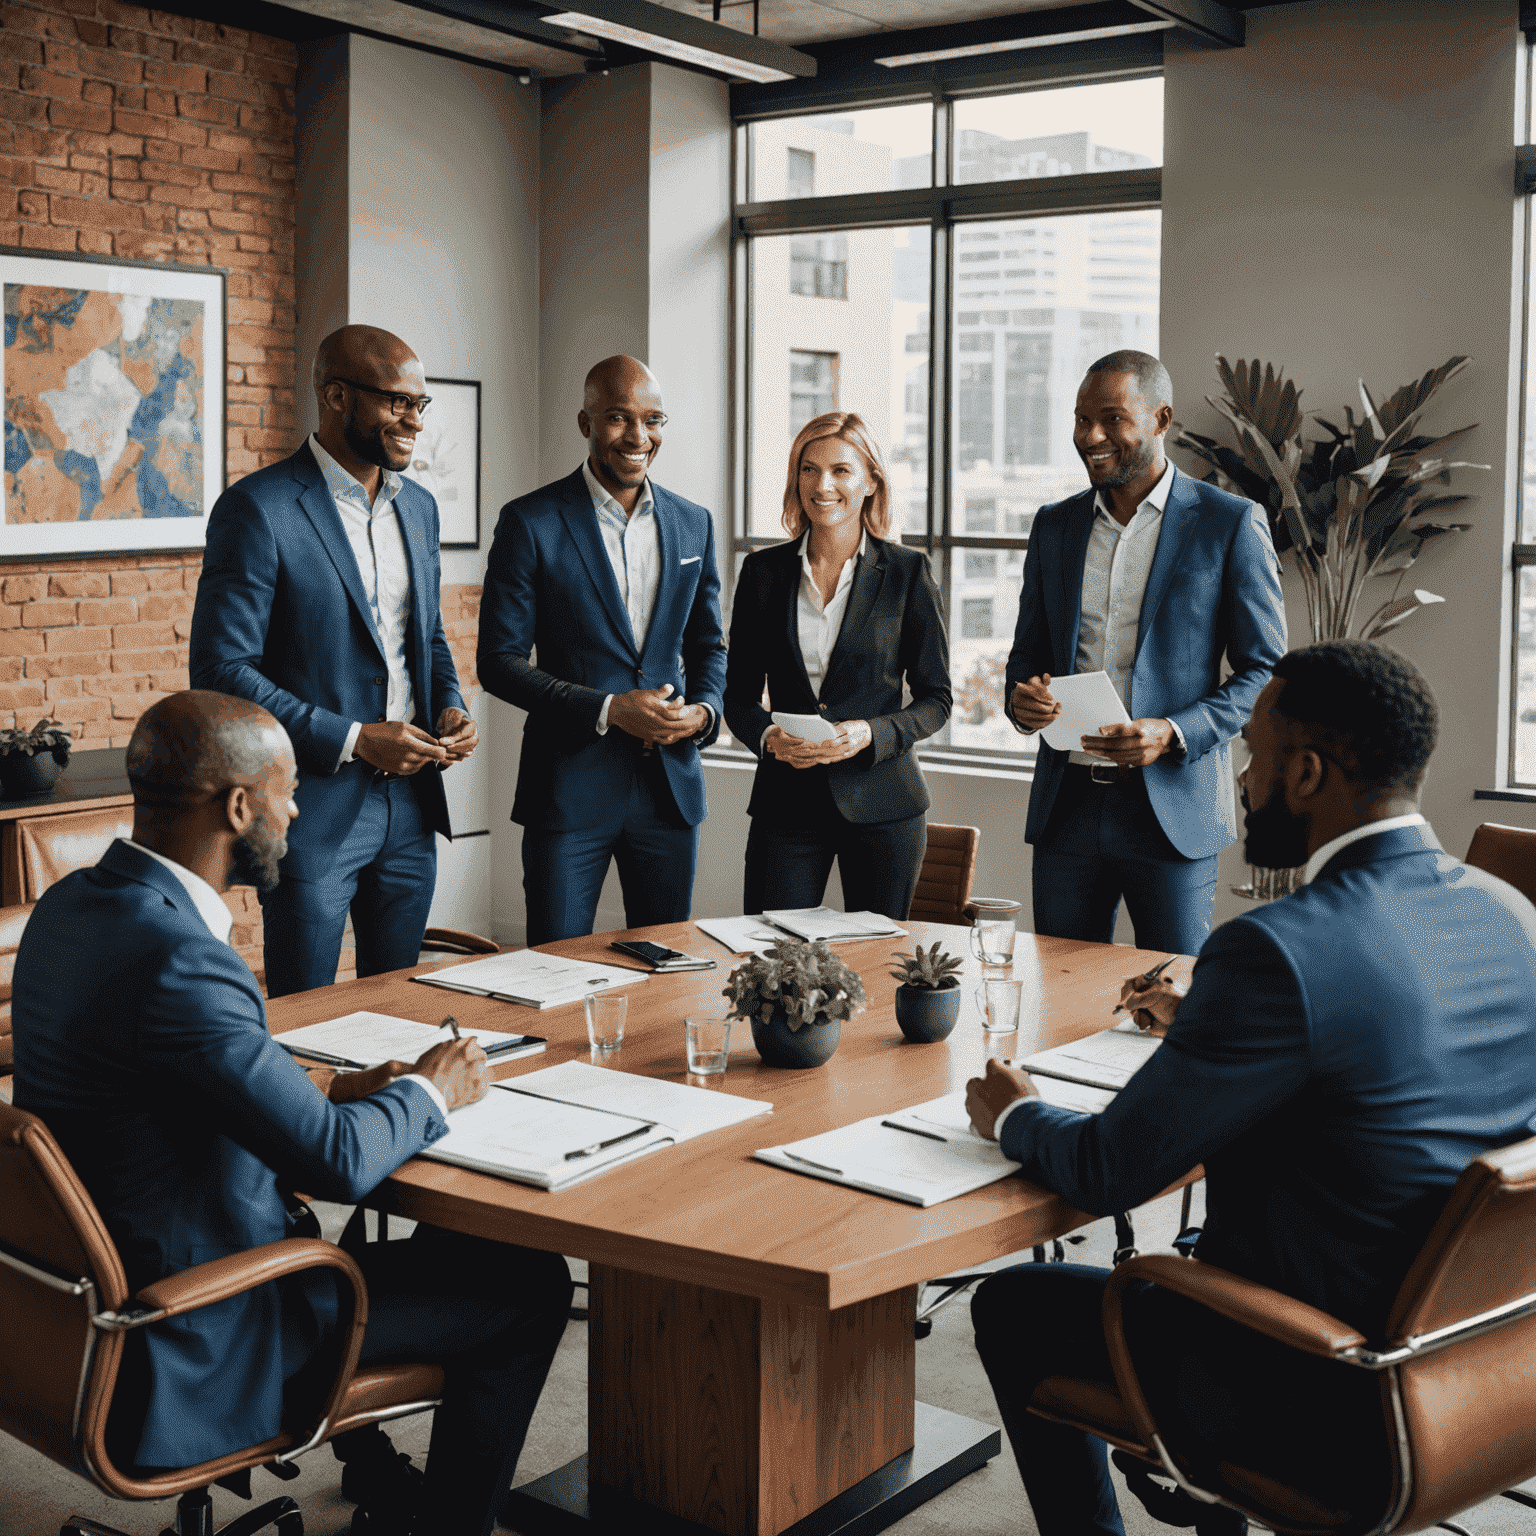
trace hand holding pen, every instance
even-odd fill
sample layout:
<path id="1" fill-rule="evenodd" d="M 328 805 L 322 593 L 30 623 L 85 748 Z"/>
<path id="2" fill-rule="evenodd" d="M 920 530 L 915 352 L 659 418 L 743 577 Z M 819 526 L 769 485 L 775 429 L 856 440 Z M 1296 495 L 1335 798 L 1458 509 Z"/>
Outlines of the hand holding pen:
<path id="1" fill-rule="evenodd" d="M 1138 1027 L 1159 1035 L 1166 1033 L 1188 988 L 1187 982 L 1179 982 L 1163 974 L 1178 956 L 1170 956 L 1149 971 L 1129 979 L 1123 984 L 1120 1002 L 1112 1012 L 1128 1011 Z"/>

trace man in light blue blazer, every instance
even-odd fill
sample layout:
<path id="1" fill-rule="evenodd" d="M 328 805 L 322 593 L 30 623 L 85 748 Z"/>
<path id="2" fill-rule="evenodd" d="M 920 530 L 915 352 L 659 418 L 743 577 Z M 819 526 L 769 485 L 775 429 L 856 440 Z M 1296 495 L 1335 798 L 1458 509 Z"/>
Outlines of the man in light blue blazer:
<path id="1" fill-rule="evenodd" d="M 429 401 L 422 364 L 401 340 L 374 327 L 348 326 L 322 341 L 313 367 L 320 427 L 293 456 L 237 482 L 219 498 L 211 513 L 191 632 L 190 669 L 192 685 L 243 697 L 268 709 L 286 728 L 298 756 L 300 821 L 278 887 L 264 899 L 266 989 L 273 998 L 334 981 L 348 911 L 353 916 L 359 977 L 399 968 L 416 961 L 434 893 L 437 833 L 452 837 L 440 771 L 472 753 L 477 733 L 464 705 L 440 616 L 439 514 L 430 493 L 401 476 Z"/>
<path id="2" fill-rule="evenodd" d="M 590 450 L 577 472 L 503 507 L 488 562 L 480 620 L 477 672 L 488 692 L 527 711 L 512 819 L 524 826 L 522 852 L 529 945 L 591 932 L 609 861 L 617 861 L 629 928 L 688 919 L 706 793 L 699 753 L 718 736 L 726 666 L 712 521 L 709 511 L 654 484 L 648 477 L 666 422 L 659 385 L 645 364 L 620 355 L 591 369 L 577 422 Z"/>
<path id="3" fill-rule="evenodd" d="M 22 939 L 14 974 L 15 1105 L 43 1118 L 91 1195 L 121 1255 L 131 1292 L 186 1268 L 290 1236 L 301 1228 L 292 1190 L 352 1203 L 448 1130 L 449 1109 L 484 1097 L 489 1079 L 484 1053 L 471 1040 L 432 1047 L 412 1066 L 399 1062 L 336 1080 L 329 1099 L 269 1034 L 260 988 L 228 940 L 231 918 L 220 894 L 233 883 L 274 884 L 297 797 L 295 758 L 283 728 L 262 708 L 226 695 L 194 691 L 168 696 L 141 717 L 126 754 L 135 803 L 133 839 L 116 841 L 97 866 L 71 874 L 44 893 Z M 411 1530 L 486 1536 L 564 1326 L 571 1286 L 562 1258 L 419 1226 L 411 1241 L 369 1246 L 361 1260 L 370 1295 L 361 1362 L 413 1359 L 441 1362 L 447 1379 L 425 1478 L 404 1470 L 377 1428 L 337 1440 L 347 1496 L 364 1503 L 369 1536 L 410 1536 Z M 125 1466 L 182 1467 L 266 1441 L 282 1428 L 284 1405 L 313 1416 L 327 1342 L 339 1315 L 332 1272 L 314 1270 L 131 1333 L 120 1399 L 134 1410 L 112 1420 L 113 1453 Z"/>
<path id="4" fill-rule="evenodd" d="M 1195 953 L 1210 931 L 1218 851 L 1237 837 L 1230 742 L 1238 734 L 1286 641 L 1278 563 L 1262 508 L 1177 472 L 1163 454 L 1164 437 L 1172 421 L 1171 384 L 1159 360 L 1127 349 L 1093 363 L 1077 396 L 1074 441 L 1092 483 L 1082 494 L 1040 510 L 1031 529 L 1015 636 L 1006 671 L 1005 696 L 1018 729 L 1039 732 L 1059 714 L 1051 677 L 1104 670 L 1132 719 L 1129 724 L 1107 724 L 1069 753 L 1039 744 L 1025 833 L 1033 848 L 1034 927 L 1041 934 L 1109 942 L 1123 897 L 1140 947 Z"/>
<path id="5" fill-rule="evenodd" d="M 1385 646 L 1355 640 L 1310 646 L 1281 658 L 1248 723 L 1246 857 L 1257 866 L 1304 867 L 1304 888 L 1221 926 L 1203 947 L 1188 987 L 1128 981 L 1122 1000 L 1141 1024 L 1167 1029 L 1165 1042 L 1100 1115 L 1081 1115 L 1041 1102 L 1028 1075 L 995 1062 L 967 1087 L 972 1121 L 1034 1180 L 1086 1213 L 1128 1210 L 1203 1164 L 1208 1208 L 1194 1258 L 1272 1288 L 1342 1320 L 1380 1348 L 1396 1294 L 1464 1168 L 1478 1155 L 1536 1133 L 1536 908 L 1511 886 L 1444 853 L 1418 808 L 1419 789 L 1437 734 L 1436 702 L 1418 669 Z M 1155 1417 L 1206 1466 L 1232 1461 L 1284 1483 L 1306 1466 L 1308 1494 L 1330 1510 L 1387 1509 L 1391 1485 L 1378 1377 L 1278 1345 L 1165 1291 L 1146 1285 L 1127 1298 L 1127 1336 Z M 1043 1536 L 1123 1536 L 1102 1442 L 1025 1411 L 1039 1384 L 1056 1373 L 1112 1380 L 1100 1313 L 1107 1270 L 1055 1264 L 1014 1267 L 985 1282 L 972 1304 L 977 1339 Z M 1247 1520 L 1226 1507 L 1199 1513 L 1199 1531 L 1237 1535 Z"/>

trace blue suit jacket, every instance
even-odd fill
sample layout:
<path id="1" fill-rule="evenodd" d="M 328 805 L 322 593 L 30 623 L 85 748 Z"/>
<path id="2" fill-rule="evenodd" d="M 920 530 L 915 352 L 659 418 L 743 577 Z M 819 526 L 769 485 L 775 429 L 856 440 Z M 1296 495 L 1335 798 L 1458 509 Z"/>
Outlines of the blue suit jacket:
<path id="1" fill-rule="evenodd" d="M 174 874 L 119 840 L 95 867 L 69 875 L 44 893 L 23 937 L 14 972 L 15 1104 L 43 1118 L 91 1194 L 122 1257 L 131 1290 L 200 1263 L 292 1235 L 281 1189 L 299 1188 L 322 1198 L 354 1203 L 409 1157 L 447 1131 L 444 1119 L 418 1084 L 399 1082 L 354 1105 L 334 1107 L 268 1034 L 260 989 L 238 953 L 213 937 Z M 262 1441 L 279 1432 L 285 1337 L 316 1344 L 335 1315 L 334 1283 L 326 1276 L 307 1286 L 302 1278 L 260 1288 L 129 1336 L 147 1350 L 148 1402 L 135 1459 L 143 1465 L 184 1466 Z"/>
<path id="2" fill-rule="evenodd" d="M 382 720 L 388 686 L 384 655 L 353 553 L 330 491 L 307 444 L 288 459 L 248 476 L 225 491 L 211 512 L 191 631 L 191 686 L 248 698 L 272 712 L 292 739 L 300 773 L 297 820 L 290 831 L 284 874 L 314 880 L 328 870 L 332 856 L 354 824 L 374 771 L 360 759 L 337 768 L 352 723 Z M 439 529 L 435 500 L 420 486 L 406 479 L 395 504 L 410 568 L 413 604 L 406 648 L 418 723 L 430 733 L 444 707 L 464 707 L 441 619 Z M 429 766 L 411 777 L 427 826 L 452 837 L 440 774 Z"/>
<path id="3" fill-rule="evenodd" d="M 1002 1146 L 1034 1178 L 1089 1213 L 1130 1209 L 1201 1162 L 1206 1170 L 1208 1216 L 1196 1256 L 1324 1309 L 1379 1340 L 1397 1290 L 1463 1168 L 1481 1152 L 1536 1133 L 1536 909 L 1513 888 L 1444 854 L 1427 826 L 1371 835 L 1339 851 L 1310 886 L 1220 927 L 1202 947 L 1192 984 L 1162 1047 L 1100 1116 L 1082 1116 L 1029 1099 L 1003 1123 Z"/>
<path id="4" fill-rule="evenodd" d="M 1264 512 L 1254 504 L 1175 471 L 1143 600 L 1128 710 L 1133 718 L 1170 718 L 1185 735 L 1187 756 L 1166 755 L 1144 769 L 1149 800 L 1163 830 L 1180 853 L 1193 860 L 1214 854 L 1235 840 L 1237 831 L 1230 740 L 1239 734 L 1287 641 L 1277 559 Z M 1070 675 L 1076 671 L 1083 571 L 1095 513 L 1092 488 L 1075 497 L 1041 509 L 1031 529 L 1015 636 L 1006 671 L 1005 709 L 1015 684 L 1037 674 Z M 1040 741 L 1026 824 L 1026 841 L 1035 842 L 1043 834 L 1069 758 Z M 1232 674 L 1222 681 L 1224 657 Z"/>
<path id="5" fill-rule="evenodd" d="M 725 660 L 712 520 L 707 510 L 652 484 L 661 553 L 659 588 L 643 650 L 636 644 L 581 470 L 503 506 L 490 552 L 481 611 L 477 666 L 481 682 L 493 695 L 527 711 L 512 820 L 544 830 L 575 830 L 591 824 L 593 806 L 628 794 L 637 740 L 615 727 L 599 737 L 595 727 L 606 695 L 671 684 L 676 698 L 711 706 L 715 719 L 705 738 L 657 748 L 679 813 L 690 826 L 703 821 L 707 807 L 699 749 L 716 739 L 723 711 Z"/>

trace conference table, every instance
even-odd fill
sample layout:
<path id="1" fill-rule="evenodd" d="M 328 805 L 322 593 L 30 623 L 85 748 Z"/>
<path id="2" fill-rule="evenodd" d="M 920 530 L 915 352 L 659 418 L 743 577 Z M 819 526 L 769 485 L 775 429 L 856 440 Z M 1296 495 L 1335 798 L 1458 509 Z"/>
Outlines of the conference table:
<path id="1" fill-rule="evenodd" d="M 926 1280 L 1041 1244 L 1093 1219 L 1042 1188 L 1012 1177 L 926 1210 L 754 1161 L 753 1152 L 956 1091 L 993 1056 L 1026 1055 L 1037 1043 L 1019 1035 L 984 1035 L 973 995 L 980 978 L 965 928 L 909 920 L 907 937 L 837 945 L 867 989 L 867 1007 L 844 1026 L 836 1054 L 821 1068 L 789 1071 L 761 1064 L 746 1023 L 734 1023 L 728 1072 L 708 1081 L 686 1074 L 683 1018 L 727 1011 L 721 988 L 739 960 L 690 923 L 602 934 L 542 946 L 554 954 L 622 964 L 610 941 L 638 937 L 718 960 L 716 970 L 636 976 L 622 1049 L 600 1065 L 772 1102 L 773 1112 L 650 1154 L 555 1194 L 426 1159 L 410 1160 L 367 1199 L 379 1211 L 589 1262 L 589 1448 L 586 1456 L 514 1492 L 507 1516 L 523 1531 L 605 1530 L 625 1520 L 650 1533 L 722 1532 L 727 1536 L 847 1536 L 880 1530 L 999 1452 L 997 1428 L 914 1401 L 917 1288 Z M 580 1001 L 540 1011 L 409 982 L 442 962 L 286 997 L 269 1006 L 273 1033 L 364 1009 L 435 1024 L 451 1011 L 463 1025 L 547 1035 L 548 1051 L 497 1068 L 501 1080 L 573 1059 L 591 1060 Z M 1019 935 L 1018 970 L 1040 974 L 1039 1048 L 1106 1028 L 1123 980 L 1164 957 L 1132 948 Z M 966 961 L 961 1018 L 946 1042 L 908 1044 L 895 1022 L 890 954 L 937 940 Z"/>

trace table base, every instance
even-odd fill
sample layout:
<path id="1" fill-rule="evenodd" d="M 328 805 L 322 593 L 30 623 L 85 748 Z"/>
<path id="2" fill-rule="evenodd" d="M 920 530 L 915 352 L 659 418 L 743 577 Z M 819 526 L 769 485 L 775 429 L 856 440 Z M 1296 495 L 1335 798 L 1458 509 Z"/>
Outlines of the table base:
<path id="1" fill-rule="evenodd" d="M 874 1536 L 995 1456 L 1001 1449 L 1000 1430 L 918 1401 L 915 1410 L 916 1445 L 783 1531 L 779 1536 Z M 599 1529 L 644 1529 L 648 1536 L 719 1536 L 702 1525 L 589 1485 L 586 1455 L 549 1474 L 512 1490 L 503 1506 L 502 1522 L 527 1536 L 590 1536 Z"/>

